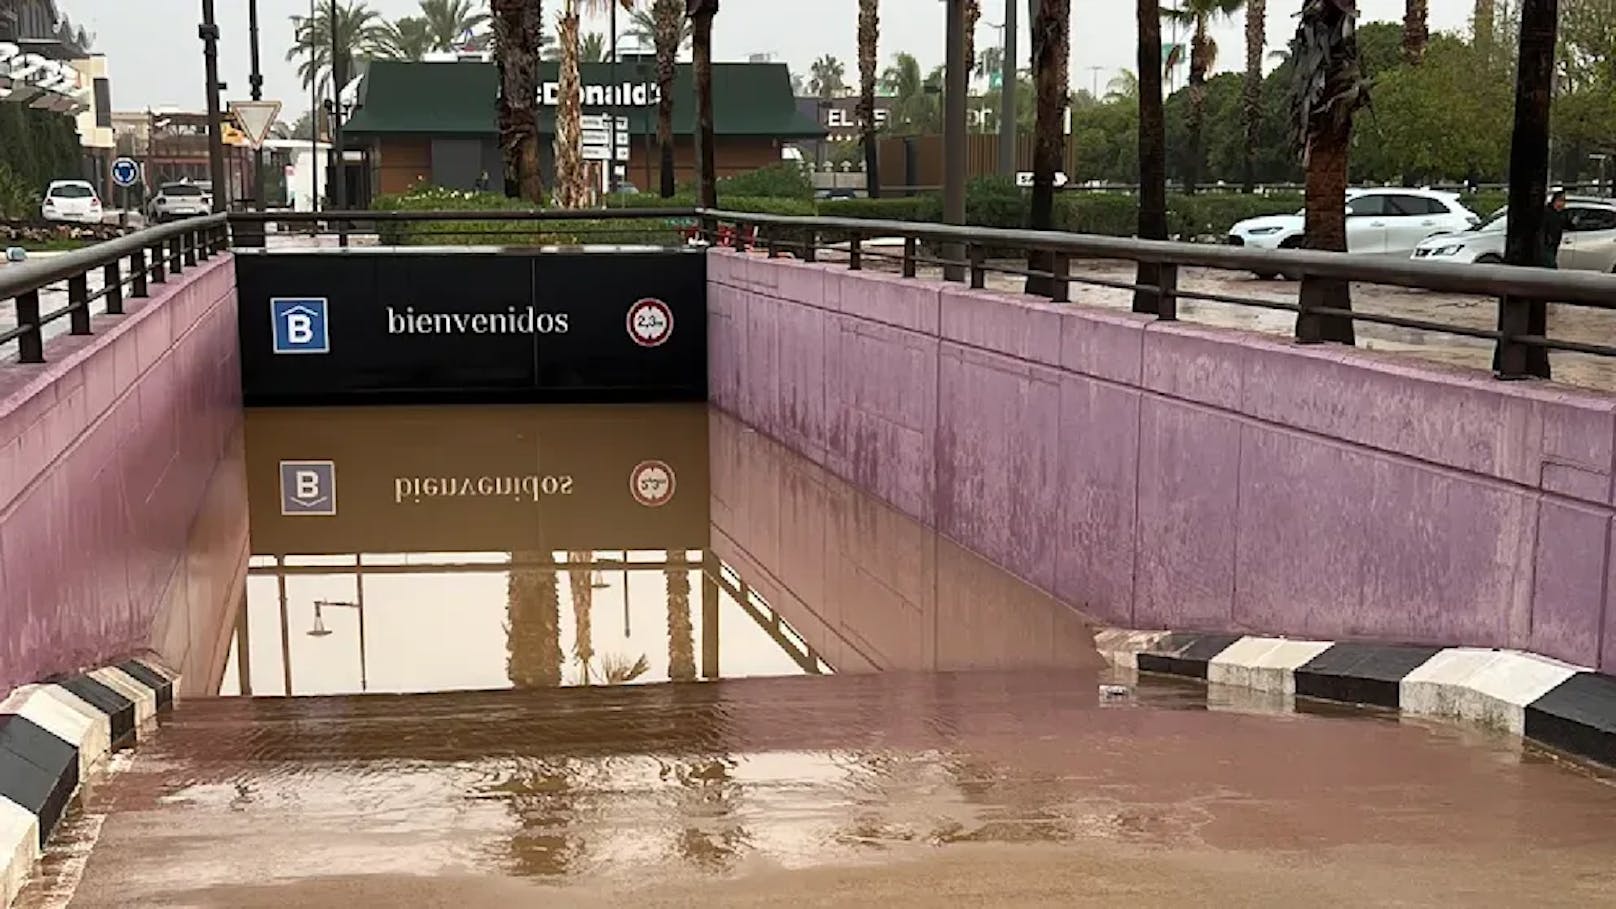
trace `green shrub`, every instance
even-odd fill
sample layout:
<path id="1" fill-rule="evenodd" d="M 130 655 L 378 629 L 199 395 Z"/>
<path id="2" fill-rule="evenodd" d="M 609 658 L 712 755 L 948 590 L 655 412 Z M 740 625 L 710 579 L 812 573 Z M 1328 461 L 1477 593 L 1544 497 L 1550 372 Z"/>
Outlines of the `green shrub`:
<path id="1" fill-rule="evenodd" d="M 941 215 L 940 201 L 931 196 L 913 196 L 875 199 L 862 198 L 823 200 L 818 205 L 818 213 L 826 217 L 900 221 L 922 221 Z"/>
<path id="2" fill-rule="evenodd" d="M 1460 203 L 1483 219 L 1490 217 L 1494 213 L 1508 205 L 1508 192 L 1503 190 L 1492 190 L 1461 196 Z"/>
<path id="3" fill-rule="evenodd" d="M 22 220 L 38 217 L 39 195 L 22 176 L 13 171 L 5 162 L 0 161 L 0 218 Z"/>
<path id="4" fill-rule="evenodd" d="M 1055 228 L 1066 232 L 1112 236 L 1132 236 L 1136 232 L 1138 217 L 1137 199 L 1134 195 L 1118 193 L 1067 192 L 1056 196 Z"/>
<path id="5" fill-rule="evenodd" d="M 789 162 L 782 162 L 746 173 L 719 179 L 717 185 L 718 196 L 721 200 L 730 196 L 752 198 L 760 197 L 790 199 L 813 200 L 814 188 L 810 179 L 799 165 Z"/>

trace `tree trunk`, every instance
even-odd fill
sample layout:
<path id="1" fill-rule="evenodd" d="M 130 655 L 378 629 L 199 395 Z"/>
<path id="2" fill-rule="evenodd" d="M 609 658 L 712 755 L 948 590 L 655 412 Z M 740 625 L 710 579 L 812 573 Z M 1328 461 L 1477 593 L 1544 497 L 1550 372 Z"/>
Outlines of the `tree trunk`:
<path id="1" fill-rule="evenodd" d="M 1514 127 L 1511 141 L 1509 206 L 1506 260 L 1511 265 L 1535 266 L 1544 264 L 1539 257 L 1548 188 L 1549 145 L 1558 13 L 1558 0 L 1526 0 L 1522 3 Z M 1546 335 L 1546 304 L 1542 301 L 1505 300 L 1499 310 L 1499 328 L 1503 333 Z M 1516 349 L 1495 362 L 1495 368 L 1507 375 L 1530 375 L 1548 379 L 1551 375 L 1547 351 L 1537 348 Z"/>
<path id="2" fill-rule="evenodd" d="M 695 682 L 698 677 L 695 655 L 690 597 L 691 587 L 689 576 L 692 567 L 677 563 L 665 572 L 668 618 L 669 680 L 676 682 Z"/>
<path id="3" fill-rule="evenodd" d="M 877 140 L 877 126 L 875 108 L 875 96 L 878 73 L 879 0 L 859 0 L 859 10 L 857 34 L 861 95 L 857 110 L 862 135 L 868 198 L 879 198 L 881 193 Z"/>
<path id="4" fill-rule="evenodd" d="M 1305 247 L 1312 250 L 1344 252 L 1348 251 L 1344 199 L 1347 191 L 1351 132 L 1350 118 L 1345 122 L 1320 117 L 1315 124 L 1307 155 L 1306 188 Z M 1327 307 L 1351 309 L 1350 286 L 1346 281 L 1307 277 L 1301 289 L 1305 308 Z M 1319 317 L 1319 340 L 1355 344 L 1355 336 L 1351 319 L 1339 316 Z"/>
<path id="5" fill-rule="evenodd" d="M 539 64 L 543 39 L 543 16 L 541 0 L 533 0 L 522 4 L 523 11 L 521 43 L 524 64 L 520 72 L 521 81 L 516 87 L 519 98 L 524 99 L 525 109 L 520 115 L 522 130 L 519 145 L 519 184 L 522 198 L 536 204 L 544 204 L 545 198 L 541 161 L 538 119 L 538 101 L 540 89 Z"/>
<path id="6" fill-rule="evenodd" d="M 593 587 L 591 581 L 591 570 L 583 566 L 592 560 L 594 553 L 587 551 L 570 551 L 567 560 L 577 566 L 569 569 L 567 573 L 569 590 L 574 617 L 574 657 L 579 667 L 579 677 L 582 684 L 593 684 L 591 678 L 594 653 L 592 631 Z"/>
<path id="7" fill-rule="evenodd" d="M 969 83 L 976 69 L 975 31 L 978 25 L 981 14 L 980 0 L 965 0 L 965 46 L 963 56 L 967 69 L 967 82 Z"/>
<path id="8" fill-rule="evenodd" d="M 557 687 L 561 682 L 562 653 L 560 643 L 558 577 L 554 568 L 511 568 L 507 584 L 507 677 L 515 688 Z M 536 551 L 519 551 L 511 553 L 513 562 L 542 564 L 551 559 L 551 553 Z"/>
<path id="9" fill-rule="evenodd" d="M 1035 230 L 1050 230 L 1054 228 L 1055 173 L 1061 169 L 1065 146 L 1064 116 L 1069 100 L 1069 50 L 1070 0 L 1041 0 L 1037 15 L 1032 24 L 1033 74 L 1036 92 L 1036 120 L 1033 162 L 1033 184 L 1030 207 L 1030 227 Z M 1049 296 L 1054 286 L 1053 279 L 1029 276 L 1026 287 L 1026 293 Z M 1029 271 L 1052 272 L 1055 258 L 1048 254 L 1034 254 L 1029 257 Z"/>
<path id="10" fill-rule="evenodd" d="M 717 208 L 714 124 L 712 85 L 712 21 L 718 10 L 718 0 L 689 0 L 693 25 L 693 65 L 697 107 L 697 152 L 699 167 L 699 197 L 701 205 L 708 208 Z"/>
<path id="11" fill-rule="evenodd" d="M 1428 0 L 1407 0 L 1404 24 L 1402 46 L 1405 61 L 1411 65 L 1417 65 L 1422 62 L 1429 41 L 1428 18 Z"/>
<path id="12" fill-rule="evenodd" d="M 1167 240 L 1165 120 L 1162 90 L 1163 68 L 1160 13 L 1160 0 L 1138 0 L 1137 20 L 1139 29 L 1137 66 L 1139 120 L 1138 133 L 1140 181 L 1138 234 L 1141 239 Z M 1137 272 L 1137 284 L 1159 287 L 1159 268 L 1147 263 L 1140 263 Z M 1134 312 L 1154 313 L 1158 311 L 1156 296 L 1145 292 L 1136 292 L 1133 307 Z"/>
<path id="13" fill-rule="evenodd" d="M 566 0 L 564 11 L 559 21 L 558 40 L 561 51 L 559 91 L 555 121 L 555 162 L 558 205 L 568 209 L 584 208 L 590 201 L 588 177 L 582 156 L 581 129 L 581 112 L 582 92 L 580 70 L 580 25 L 575 0 Z"/>
<path id="14" fill-rule="evenodd" d="M 676 70 L 676 60 L 683 20 L 683 7 L 680 0 L 657 0 L 653 10 L 655 30 L 655 47 L 657 62 L 657 80 L 659 91 L 657 131 L 660 163 L 660 196 L 670 199 L 676 192 L 675 153 L 672 120 L 674 107 L 673 86 Z"/>
<path id="15" fill-rule="evenodd" d="M 1207 23 L 1205 17 L 1197 17 L 1191 50 L 1191 63 L 1189 79 L 1190 105 L 1188 120 L 1190 151 L 1187 170 L 1185 176 L 1185 192 L 1192 195 L 1197 192 L 1204 166 L 1204 127 L 1206 96 L 1206 77 L 1211 64 L 1211 46 L 1207 33 Z"/>
<path id="16" fill-rule="evenodd" d="M 1242 110 L 1244 122 L 1243 191 L 1248 194 L 1256 193 L 1256 153 L 1259 142 L 1262 117 L 1263 60 L 1266 43 L 1267 0 L 1247 0 L 1246 41 L 1246 69 L 1243 90 Z"/>
<path id="17" fill-rule="evenodd" d="M 539 162 L 539 137 L 537 120 L 539 47 L 541 43 L 542 14 L 539 3 L 522 0 L 494 0 L 491 19 L 500 87 L 498 106 L 501 151 L 504 164 L 503 187 L 507 197 L 522 197 L 534 202 L 542 202 L 543 190 Z"/>

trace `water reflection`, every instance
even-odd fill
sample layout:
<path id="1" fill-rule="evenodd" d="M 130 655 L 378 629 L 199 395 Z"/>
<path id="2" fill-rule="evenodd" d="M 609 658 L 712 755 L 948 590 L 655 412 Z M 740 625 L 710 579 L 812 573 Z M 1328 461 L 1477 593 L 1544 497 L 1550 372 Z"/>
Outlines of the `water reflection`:
<path id="1" fill-rule="evenodd" d="M 316 695 L 574 687 L 911 669 L 1098 665 L 1088 628 L 1075 613 L 732 420 L 699 408 L 676 406 L 332 409 L 252 412 L 247 429 L 253 548 L 246 609 L 239 620 L 220 692 L 225 695 Z M 286 501 L 300 482 L 286 465 L 330 465 L 308 484 L 330 483 L 330 513 L 300 513 Z M 677 479 L 667 497 L 647 498 L 638 479 L 647 467 Z"/>

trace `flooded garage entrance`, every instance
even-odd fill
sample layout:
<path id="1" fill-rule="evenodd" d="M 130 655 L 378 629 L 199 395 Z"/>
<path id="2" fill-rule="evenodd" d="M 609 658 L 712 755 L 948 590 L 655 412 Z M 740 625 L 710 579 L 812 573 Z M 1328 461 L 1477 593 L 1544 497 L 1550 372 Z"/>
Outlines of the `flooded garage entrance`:
<path id="1" fill-rule="evenodd" d="M 246 602 L 209 686 L 220 696 L 185 700 L 140 750 L 86 792 L 21 906 L 748 906 L 1472 904 L 1598 905 L 1616 891 L 1616 786 L 1503 737 L 1338 707 L 1256 704 L 1215 688 L 1145 680 L 1103 669 L 1082 616 L 727 417 L 695 406 L 253 411 L 246 429 L 253 551 Z"/>

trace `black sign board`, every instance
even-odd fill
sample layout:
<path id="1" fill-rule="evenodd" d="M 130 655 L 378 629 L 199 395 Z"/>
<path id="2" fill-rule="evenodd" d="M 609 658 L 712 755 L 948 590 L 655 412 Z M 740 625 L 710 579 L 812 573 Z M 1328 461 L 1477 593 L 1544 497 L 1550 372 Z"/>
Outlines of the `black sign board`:
<path id="1" fill-rule="evenodd" d="M 244 251 L 236 258 L 244 397 L 249 406 L 387 402 L 619 402 L 706 400 L 705 256 L 699 251 L 632 249 L 504 250 L 350 250 Z"/>
<path id="2" fill-rule="evenodd" d="M 257 554 L 314 554 L 705 549 L 709 538 L 708 429 L 704 405 L 574 405 L 256 409 L 247 414 L 246 437 L 252 549 Z"/>

